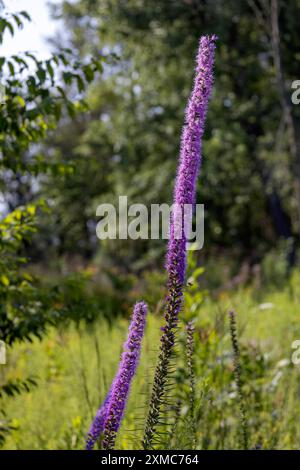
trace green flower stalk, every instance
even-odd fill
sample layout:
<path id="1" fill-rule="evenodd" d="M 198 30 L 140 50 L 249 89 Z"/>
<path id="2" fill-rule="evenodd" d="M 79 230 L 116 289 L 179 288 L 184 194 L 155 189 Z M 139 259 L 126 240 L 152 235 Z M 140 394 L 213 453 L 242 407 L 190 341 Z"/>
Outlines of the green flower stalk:
<path id="1" fill-rule="evenodd" d="M 194 360 L 194 352 L 195 348 L 194 335 L 195 330 L 193 322 L 189 321 L 186 326 L 187 340 L 186 354 L 187 358 L 187 365 L 189 380 L 189 385 L 190 411 L 191 425 L 193 436 L 193 441 L 194 447 L 196 444 L 196 436 L 195 413 L 195 383 Z"/>
<path id="2" fill-rule="evenodd" d="M 236 315 L 234 311 L 230 311 L 229 315 L 230 321 L 230 333 L 232 345 L 234 361 L 234 373 L 238 396 L 240 414 L 242 443 L 243 448 L 246 450 L 248 449 L 248 440 L 249 442 L 248 434 L 248 430 L 246 414 L 246 410 L 243 393 L 242 386 L 241 375 L 240 352 L 239 348 L 238 339 L 236 319 Z"/>

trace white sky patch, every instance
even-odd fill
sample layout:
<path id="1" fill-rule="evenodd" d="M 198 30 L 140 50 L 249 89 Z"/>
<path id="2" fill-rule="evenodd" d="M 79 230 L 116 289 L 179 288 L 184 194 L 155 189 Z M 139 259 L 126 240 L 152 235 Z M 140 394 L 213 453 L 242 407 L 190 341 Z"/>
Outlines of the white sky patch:
<path id="1" fill-rule="evenodd" d="M 61 0 L 37 0 L 3 0 L 7 11 L 12 12 L 16 12 L 24 10 L 28 12 L 32 19 L 31 23 L 24 19 L 24 28 L 20 30 L 16 28 L 14 38 L 7 30 L 5 34 L 3 43 L 0 48 L 0 55 L 6 57 L 26 51 L 34 52 L 38 59 L 45 59 L 49 57 L 51 50 L 51 46 L 47 42 L 47 38 L 55 35 L 55 31 L 59 28 L 60 23 L 50 17 L 48 3 L 61 3 Z"/>

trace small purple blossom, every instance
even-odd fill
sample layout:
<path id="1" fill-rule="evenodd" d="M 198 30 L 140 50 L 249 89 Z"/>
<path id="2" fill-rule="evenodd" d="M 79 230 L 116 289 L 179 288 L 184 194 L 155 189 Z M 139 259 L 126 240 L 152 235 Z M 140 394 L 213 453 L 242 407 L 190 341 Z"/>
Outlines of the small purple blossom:
<path id="1" fill-rule="evenodd" d="M 171 219 L 170 236 L 168 247 L 166 267 L 168 274 L 168 290 L 165 308 L 165 323 L 161 340 L 160 353 L 156 369 L 143 442 L 144 449 L 152 448 L 154 439 L 159 423 L 161 408 L 164 402 L 164 394 L 169 372 L 175 337 L 175 333 L 178 322 L 178 315 L 181 307 L 183 296 L 183 289 L 186 267 L 187 224 L 190 220 L 182 218 L 185 211 L 185 205 L 195 205 L 196 183 L 201 161 L 201 140 L 203 135 L 205 119 L 213 82 L 213 66 L 216 35 L 201 37 L 197 58 L 194 85 L 185 114 L 185 122 L 181 142 L 180 158 L 174 192 L 174 208 Z"/>
<path id="2" fill-rule="evenodd" d="M 131 383 L 136 371 L 140 357 L 141 345 L 145 329 L 147 310 L 147 306 L 144 302 L 140 302 L 135 305 L 130 325 L 129 327 L 127 340 L 124 344 L 118 371 L 114 379 L 110 390 L 105 401 L 98 411 L 96 416 L 93 422 L 88 436 L 86 449 L 91 450 L 97 440 L 103 436 L 103 440 L 100 444 L 105 449 L 111 449 L 114 447 L 115 439 L 123 417 L 130 389 Z"/>

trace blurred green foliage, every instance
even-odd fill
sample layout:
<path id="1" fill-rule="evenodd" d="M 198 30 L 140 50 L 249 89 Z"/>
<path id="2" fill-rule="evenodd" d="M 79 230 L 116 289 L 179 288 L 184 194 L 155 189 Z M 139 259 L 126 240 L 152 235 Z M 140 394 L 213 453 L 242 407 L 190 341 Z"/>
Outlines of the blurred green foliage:
<path id="1" fill-rule="evenodd" d="M 62 158 L 77 165 L 73 175 L 62 178 L 58 175 L 48 179 L 44 187 L 45 194 L 51 194 L 53 217 L 47 220 L 57 235 L 54 253 L 75 254 L 90 257 L 100 253 L 103 262 L 138 272 L 161 261 L 165 243 L 160 241 L 116 241 L 97 244 L 95 237 L 95 208 L 102 202 L 116 203 L 119 195 L 127 195 L 130 202 L 157 203 L 170 202 L 178 154 L 186 101 L 192 85 L 194 60 L 200 34 L 215 32 L 219 38 L 216 54 L 215 82 L 203 144 L 203 158 L 198 190 L 198 202 L 204 203 L 206 209 L 205 244 L 201 257 L 206 259 L 223 254 L 240 262 L 246 259 L 251 263 L 260 262 L 266 253 L 282 239 L 289 240 L 291 249 L 285 254 L 291 266 L 295 261 L 295 247 L 299 241 L 298 204 L 294 188 L 297 176 L 292 163 L 288 140 L 288 130 L 284 120 L 274 65 L 269 6 L 246 0 L 240 2 L 230 1 L 199 2 L 195 0 L 167 0 L 151 2 L 143 0 L 81 0 L 74 2 L 64 1 L 54 8 L 55 15 L 65 22 L 70 47 L 81 57 L 102 53 L 110 54 L 103 76 L 91 85 L 87 99 L 91 111 L 85 119 L 79 118 L 65 123 L 47 145 Z M 291 91 L 291 81 L 297 78 L 299 66 L 299 38 L 296 19 L 300 10 L 299 0 L 288 4 L 279 1 L 279 21 L 283 75 L 287 96 Z M 292 106 L 294 124 L 299 128 L 299 106 Z"/>

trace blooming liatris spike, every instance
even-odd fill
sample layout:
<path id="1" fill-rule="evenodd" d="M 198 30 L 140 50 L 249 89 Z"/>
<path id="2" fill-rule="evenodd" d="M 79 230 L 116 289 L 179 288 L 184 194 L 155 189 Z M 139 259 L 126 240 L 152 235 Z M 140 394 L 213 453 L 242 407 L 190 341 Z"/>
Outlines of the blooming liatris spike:
<path id="1" fill-rule="evenodd" d="M 200 167 L 201 159 L 201 141 L 204 130 L 204 124 L 213 82 L 213 72 L 214 54 L 216 35 L 201 37 L 195 72 L 195 76 L 194 87 L 185 114 L 185 122 L 181 142 L 180 160 L 179 164 L 174 192 L 174 205 L 183 208 L 184 205 L 193 205 L 195 200 L 197 175 Z M 167 269 L 170 282 L 182 285 L 184 281 L 186 258 L 186 238 L 184 226 L 182 228 L 182 237 L 175 237 L 175 227 L 177 222 L 175 213 L 171 225 L 171 230 L 167 256 Z M 177 308 L 173 315 L 176 316 L 179 309 Z M 177 217 L 181 217 L 182 212 L 180 210 Z"/>
<path id="2" fill-rule="evenodd" d="M 131 321 L 129 328 L 127 340 L 124 345 L 118 371 L 113 381 L 107 401 L 99 411 L 99 419 L 95 418 L 91 431 L 95 430 L 97 435 L 96 441 L 102 433 L 103 439 L 101 443 L 102 448 L 107 449 L 111 449 L 114 447 L 116 436 L 122 420 L 130 390 L 130 386 L 138 365 L 140 354 L 142 340 L 145 328 L 147 311 L 147 306 L 144 302 L 140 302 L 135 305 Z"/>
<path id="3" fill-rule="evenodd" d="M 185 124 L 182 136 L 180 158 L 174 193 L 174 210 L 172 215 L 167 256 L 168 288 L 165 309 L 165 324 L 161 341 L 160 352 L 155 374 L 152 393 L 149 406 L 149 411 L 143 441 L 143 447 L 147 449 L 152 447 L 159 422 L 161 407 L 164 402 L 164 393 L 169 373 L 171 356 L 173 351 L 175 332 L 178 321 L 178 315 L 181 307 L 186 266 L 186 247 L 187 239 L 185 222 L 181 223 L 185 205 L 194 205 L 195 199 L 197 177 L 201 161 L 201 141 L 204 130 L 204 124 L 213 81 L 213 66 L 216 35 L 201 37 L 196 66 L 194 86 L 185 114 Z M 178 225 L 181 232 L 178 237 Z"/>
<path id="4" fill-rule="evenodd" d="M 100 439 L 104 429 L 104 424 L 106 420 L 108 405 L 110 400 L 111 394 L 111 390 L 110 390 L 106 397 L 106 398 L 101 406 L 97 412 L 97 413 L 93 421 L 88 434 L 86 444 L 86 449 L 88 450 L 92 450 L 96 442 Z"/>
<path id="5" fill-rule="evenodd" d="M 129 328 L 127 340 L 124 345 L 118 371 L 113 381 L 106 398 L 96 414 L 87 437 L 86 450 L 92 450 L 96 442 L 100 440 L 99 444 L 105 448 L 112 448 L 125 410 L 126 403 L 129 393 L 131 381 L 136 371 L 140 355 L 141 345 L 145 327 L 147 311 L 147 306 L 144 302 L 140 302 L 135 305 L 131 321 Z"/>

